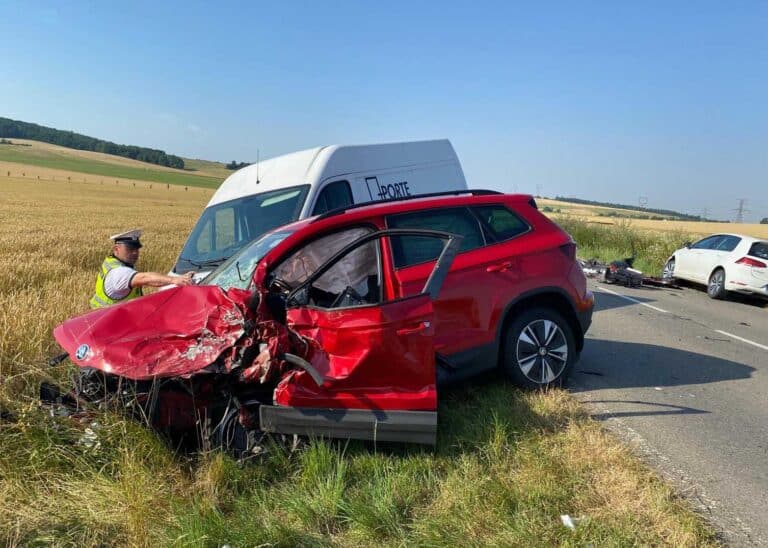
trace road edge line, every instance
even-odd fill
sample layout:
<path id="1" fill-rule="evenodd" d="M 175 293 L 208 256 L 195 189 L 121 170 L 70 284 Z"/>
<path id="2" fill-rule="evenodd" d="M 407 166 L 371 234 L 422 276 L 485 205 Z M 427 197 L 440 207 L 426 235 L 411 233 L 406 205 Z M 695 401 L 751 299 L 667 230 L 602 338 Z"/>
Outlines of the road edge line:
<path id="1" fill-rule="evenodd" d="M 750 340 L 732 334 L 721 330 L 714 330 L 718 333 L 725 335 L 743 342 L 757 347 L 764 350 L 768 351 L 768 346 L 763 345 Z"/>

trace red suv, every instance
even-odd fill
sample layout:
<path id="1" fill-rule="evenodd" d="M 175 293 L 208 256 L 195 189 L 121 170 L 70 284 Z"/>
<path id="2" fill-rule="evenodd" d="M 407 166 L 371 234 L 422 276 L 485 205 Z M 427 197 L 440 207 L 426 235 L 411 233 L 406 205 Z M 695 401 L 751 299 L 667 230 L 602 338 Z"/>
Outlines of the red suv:
<path id="1" fill-rule="evenodd" d="M 56 339 L 88 377 L 98 377 L 101 388 L 125 379 L 134 383 L 134 399 L 150 392 L 160 380 L 167 396 L 159 399 L 156 425 L 168 429 L 204 414 L 215 417 L 221 431 L 258 431 L 433 443 L 436 431 L 437 386 L 500 367 L 521 387 L 538 388 L 562 384 L 581 352 L 595 302 L 575 257 L 575 245 L 569 235 L 539 212 L 532 196 L 501 194 L 489 191 L 464 191 L 382 203 L 354 205 L 278 228 L 260 237 L 212 273 L 201 286 L 175 288 L 69 320 L 55 330 Z"/>

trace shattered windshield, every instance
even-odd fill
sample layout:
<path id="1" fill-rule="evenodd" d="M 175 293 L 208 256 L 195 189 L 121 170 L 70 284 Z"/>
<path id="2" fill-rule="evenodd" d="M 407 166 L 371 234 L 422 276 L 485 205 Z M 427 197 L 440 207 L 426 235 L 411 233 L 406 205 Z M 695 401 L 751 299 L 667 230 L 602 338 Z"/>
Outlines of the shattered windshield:
<path id="1" fill-rule="evenodd" d="M 258 263 L 265 254 L 279 244 L 287 237 L 292 234 L 294 230 L 284 230 L 266 234 L 243 249 L 224 263 L 203 280 L 202 285 L 217 285 L 225 290 L 233 287 L 241 289 L 246 289 L 250 283 L 252 274 Z"/>

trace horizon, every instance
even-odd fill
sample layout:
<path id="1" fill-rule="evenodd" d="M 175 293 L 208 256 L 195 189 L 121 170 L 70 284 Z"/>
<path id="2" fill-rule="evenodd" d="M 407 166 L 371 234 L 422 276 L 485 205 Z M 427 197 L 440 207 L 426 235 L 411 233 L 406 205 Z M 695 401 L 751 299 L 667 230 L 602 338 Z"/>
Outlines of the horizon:
<path id="1" fill-rule="evenodd" d="M 756 222 L 768 215 L 768 105 L 768 48 L 768 4 L 720 5 L 716 3 L 621 5 L 590 3 L 576 7 L 563 3 L 532 6 L 497 4 L 440 5 L 439 18 L 431 4 L 372 6 L 343 1 L 329 8 L 305 2 L 276 6 L 193 5 L 139 3 L 123 7 L 77 3 L 66 8 L 17 2 L 0 5 L 0 33 L 21 43 L 0 67 L 2 116 L 124 144 L 155 148 L 183 157 L 224 162 L 263 159 L 324 144 L 355 144 L 448 138 L 453 144 L 471 187 L 548 196 L 567 196 L 632 205 L 647 197 L 646 208 L 666 209 L 732 221 L 740 199 L 747 199 L 745 221 Z"/>

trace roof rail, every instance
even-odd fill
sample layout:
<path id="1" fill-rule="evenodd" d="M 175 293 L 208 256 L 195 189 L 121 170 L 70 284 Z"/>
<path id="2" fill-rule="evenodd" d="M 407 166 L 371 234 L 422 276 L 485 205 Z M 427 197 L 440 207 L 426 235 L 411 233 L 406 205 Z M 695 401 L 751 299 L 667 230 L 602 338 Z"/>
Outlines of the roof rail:
<path id="1" fill-rule="evenodd" d="M 344 213 L 350 210 L 374 205 L 418 199 L 448 196 L 465 195 L 467 194 L 480 196 L 487 195 L 499 195 L 504 193 L 498 191 L 479 189 L 464 189 L 458 190 L 422 194 L 405 197 L 392 198 L 383 200 L 372 201 L 353 204 L 332 209 L 316 217 L 312 222 L 318 221 Z"/>

